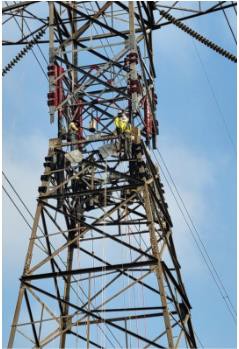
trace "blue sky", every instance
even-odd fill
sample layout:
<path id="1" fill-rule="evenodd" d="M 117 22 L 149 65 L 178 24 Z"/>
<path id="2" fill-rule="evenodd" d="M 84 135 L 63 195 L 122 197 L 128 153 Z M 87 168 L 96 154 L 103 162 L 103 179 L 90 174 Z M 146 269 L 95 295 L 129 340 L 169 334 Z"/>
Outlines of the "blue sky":
<path id="1" fill-rule="evenodd" d="M 236 65 L 230 61 L 198 43 L 174 26 L 167 26 L 154 33 L 154 58 L 157 76 L 156 83 L 158 98 L 158 107 L 157 114 L 160 125 L 158 147 L 164 158 L 211 258 L 212 259 L 234 305 L 236 305 L 236 157 L 235 153 L 236 135 Z M 35 209 L 37 190 L 42 169 L 42 163 L 47 150 L 48 139 L 55 136 L 55 126 L 50 126 L 46 97 L 48 87 L 47 82 L 33 56 L 30 52 L 3 80 L 3 169 L 33 213 Z M 167 185 L 165 183 L 167 200 L 174 225 L 174 238 L 182 268 L 183 277 L 193 309 L 192 314 L 195 330 L 205 348 L 212 347 L 217 348 L 236 347 L 236 328 L 187 228 Z M 19 284 L 18 279 L 21 275 L 30 231 L 3 192 L 3 339 L 6 346 Z M 235 45 L 222 13 L 215 13 L 207 16 L 187 21 L 188 25 L 229 51 L 235 53 Z M 3 67 L 14 56 L 14 49 L 3 48 Z M 235 30 L 235 14 L 231 9 L 228 14 Z M 41 60 L 45 70 L 47 65 Z M 43 48 L 47 56 L 47 47 Z"/>

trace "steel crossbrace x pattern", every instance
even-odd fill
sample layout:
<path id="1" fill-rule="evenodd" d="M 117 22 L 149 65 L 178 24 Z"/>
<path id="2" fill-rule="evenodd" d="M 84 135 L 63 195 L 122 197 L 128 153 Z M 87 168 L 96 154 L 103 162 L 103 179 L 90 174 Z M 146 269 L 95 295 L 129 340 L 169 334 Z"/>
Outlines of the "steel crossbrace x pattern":
<path id="1" fill-rule="evenodd" d="M 157 92 L 155 86 L 156 69 L 153 58 L 153 32 L 173 23 L 185 29 L 184 21 L 226 9 L 236 5 L 232 2 L 220 4 L 207 2 L 202 10 L 174 2 L 169 7 L 161 2 L 143 1 L 134 2 L 108 1 L 103 2 L 87 1 L 78 2 L 74 1 L 27 2 L 23 1 L 2 7 L 5 26 L 22 17 L 23 29 L 20 36 L 3 38 L 3 46 L 27 45 L 28 50 L 39 44 L 49 46 L 49 64 L 45 72 L 49 83 L 47 101 L 49 108 L 49 122 L 57 124 L 58 133 L 49 142 L 48 152 L 44 160 L 36 211 L 22 275 L 17 303 L 10 333 L 8 347 L 13 348 L 19 346 L 40 348 L 51 346 L 62 348 L 71 347 L 123 348 L 136 347 L 178 348 L 183 346 L 197 348 L 191 317 L 191 305 L 184 285 L 173 239 L 173 225 L 165 198 L 159 170 L 151 158 L 150 149 L 157 146 L 158 125 L 157 110 Z M 117 126 L 116 118 L 125 117 L 130 128 L 126 131 Z M 26 22 L 30 19 L 35 25 L 26 30 Z"/>

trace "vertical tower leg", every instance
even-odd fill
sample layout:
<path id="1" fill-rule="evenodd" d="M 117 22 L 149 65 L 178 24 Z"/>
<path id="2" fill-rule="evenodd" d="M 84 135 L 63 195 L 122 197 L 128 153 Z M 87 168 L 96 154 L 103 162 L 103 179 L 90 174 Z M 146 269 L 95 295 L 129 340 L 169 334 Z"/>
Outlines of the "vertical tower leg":
<path id="1" fill-rule="evenodd" d="M 39 223 L 40 217 L 42 210 L 42 205 L 38 204 L 34 220 L 33 225 L 30 241 L 25 261 L 24 269 L 23 274 L 27 273 L 29 271 L 31 263 L 34 245 L 35 240 Z M 16 331 L 22 304 L 23 299 L 24 295 L 25 289 L 24 285 L 21 283 L 19 291 L 18 298 L 15 310 L 11 328 L 8 345 L 8 348 L 13 348 L 14 338 L 15 340 Z"/>
<path id="2" fill-rule="evenodd" d="M 159 288 L 161 300 L 163 308 L 163 313 L 166 331 L 167 333 L 168 344 L 169 348 L 174 348 L 174 344 L 171 325 L 170 320 L 169 312 L 167 304 L 167 300 L 164 285 L 164 279 L 163 272 L 161 264 L 161 259 L 159 251 L 158 246 L 154 224 L 154 220 L 151 207 L 152 207 L 152 203 L 150 202 L 150 198 L 147 184 L 145 184 L 144 191 L 144 197 L 145 209 L 148 221 L 150 222 L 149 224 L 150 244 L 151 242 L 152 253 L 158 262 L 155 271 Z"/>
<path id="3" fill-rule="evenodd" d="M 154 20 L 152 7 L 146 2 L 129 2 L 127 7 L 124 2 L 61 2 L 50 1 L 49 6 L 49 80 L 50 96 L 48 100 L 51 123 L 57 113 L 58 137 L 50 140 L 49 151 L 44 163 L 45 170 L 39 192 L 38 202 L 9 340 L 9 348 L 17 347 L 25 339 L 27 346 L 39 348 L 53 345 L 63 349 L 78 341 L 79 347 L 116 348 L 134 347 L 173 348 L 179 347 L 184 339 L 190 349 L 196 347 L 191 323 L 190 306 L 182 281 L 180 268 L 174 247 L 172 233 L 172 224 L 165 200 L 159 173 L 151 159 L 149 149 L 144 145 L 154 143 L 150 131 L 146 136 L 143 114 L 143 102 L 147 96 L 150 100 L 151 114 L 157 110 L 154 98 L 154 73 L 152 56 L 142 59 L 141 51 L 144 44 L 148 47 L 148 54 L 152 53 L 151 36 Z M 130 114 L 131 127 L 127 128 L 127 156 L 122 158 L 119 151 L 120 138 L 115 131 L 114 121 L 120 110 Z M 80 137 L 76 137 L 79 130 L 72 121 L 76 121 L 80 102 Z M 92 120 L 97 121 L 97 127 L 87 127 Z M 43 246 L 43 250 L 36 249 L 40 241 Z"/>

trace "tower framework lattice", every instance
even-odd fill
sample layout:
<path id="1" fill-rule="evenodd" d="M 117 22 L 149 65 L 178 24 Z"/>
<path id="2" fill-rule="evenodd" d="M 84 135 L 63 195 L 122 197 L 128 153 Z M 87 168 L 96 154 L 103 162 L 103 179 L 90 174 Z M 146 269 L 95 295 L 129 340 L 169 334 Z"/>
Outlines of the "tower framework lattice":
<path id="1" fill-rule="evenodd" d="M 49 42 L 49 64 L 48 68 L 49 88 L 48 99 L 50 122 L 58 124 L 58 134 L 49 141 L 49 147 L 45 159 L 34 222 L 25 262 L 17 303 L 9 339 L 9 349 L 21 345 L 41 348 L 45 346 L 61 347 L 135 348 L 171 348 L 184 347 L 197 348 L 190 313 L 191 306 L 185 290 L 173 241 L 171 220 L 165 200 L 163 186 L 160 179 L 160 172 L 151 159 L 150 148 L 156 148 L 158 129 L 156 113 L 157 97 L 154 83 L 155 73 L 153 58 L 152 31 L 160 26 L 155 19 L 156 2 L 55 2 L 49 2 L 49 16 L 31 36 L 33 42 Z M 131 133 L 122 135 L 116 132 L 114 121 L 119 112 L 126 114 L 131 124 Z M 20 2 L 3 11 L 17 11 L 19 7 L 31 13 L 32 2 Z M 22 44 L 29 38 L 22 37 Z M 49 40 L 45 35 L 49 30 Z"/>

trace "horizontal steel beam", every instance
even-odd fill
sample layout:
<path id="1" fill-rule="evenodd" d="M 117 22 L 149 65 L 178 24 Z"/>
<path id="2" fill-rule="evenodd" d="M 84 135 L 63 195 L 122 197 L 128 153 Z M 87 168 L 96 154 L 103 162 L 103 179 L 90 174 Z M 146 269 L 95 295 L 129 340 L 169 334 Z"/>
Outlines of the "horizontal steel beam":
<path id="1" fill-rule="evenodd" d="M 130 268 L 136 268 L 148 265 L 156 265 L 158 261 L 154 260 L 146 260 L 148 261 L 137 262 L 109 265 L 92 268 L 86 268 L 56 272 L 46 273 L 31 275 L 25 275 L 21 277 L 20 281 L 35 280 L 44 279 L 57 277 L 61 277 L 69 275 L 76 275 L 90 273 L 102 272 L 112 270 L 126 270 Z"/>
<path id="2" fill-rule="evenodd" d="M 7 6 L 3 8 L 2 9 L 2 13 L 4 14 L 5 12 L 17 9 L 28 6 L 35 3 L 37 3 L 40 1 L 22 1 L 22 2 L 14 4 L 14 5 Z"/>
<path id="3" fill-rule="evenodd" d="M 111 322 L 116 322 L 132 320 L 143 319 L 156 317 L 163 316 L 163 312 L 161 312 L 157 313 L 146 314 L 134 315 L 124 316 L 120 317 L 108 318 L 106 319 Z M 98 324 L 104 322 L 104 320 L 100 321 L 98 320 L 88 321 L 81 322 L 76 326 L 83 326 L 88 324 L 89 323 L 90 325 L 94 324 Z M 173 315 L 177 314 L 177 312 L 173 311 L 172 313 Z"/>
<path id="4" fill-rule="evenodd" d="M 95 16 L 91 16 L 71 6 L 72 5 L 68 3 L 70 2 L 58 1 L 56 2 L 60 3 L 63 7 L 70 9 L 70 10 L 75 12 L 83 17 L 89 21 L 95 23 L 101 27 L 102 27 L 114 33 L 118 36 L 120 36 L 125 39 L 129 38 L 128 37 L 128 36 L 104 23 L 98 20 Z"/>
<path id="5" fill-rule="evenodd" d="M 98 40 L 105 39 L 113 37 L 117 37 L 117 35 L 111 32 L 106 33 L 92 36 L 81 37 L 77 38 L 77 42 L 85 42 L 94 40 Z M 28 43 L 27 41 L 15 42 L 3 41 L 3 45 L 14 45 L 18 44 L 19 45 Z M 42 44 L 49 44 L 49 40 L 40 40 L 35 43 Z M 142 32 L 142 30 L 140 29 L 136 29 L 135 32 L 141 34 Z M 127 30 L 128 31 L 122 31 L 123 34 L 128 35 L 131 33 Z M 61 43 L 60 40 L 56 39 L 55 38 L 54 43 Z"/>
<path id="6" fill-rule="evenodd" d="M 103 309 L 93 309 L 90 311 L 95 312 L 107 312 L 130 311 L 139 311 L 156 310 L 161 310 L 165 308 L 161 306 L 162 307 L 140 307 L 124 308 L 119 308 Z"/>
<path id="7" fill-rule="evenodd" d="M 99 195 L 99 194 L 107 192 L 107 193 L 125 190 L 137 190 L 137 188 L 134 184 L 134 186 L 130 185 L 124 185 L 126 186 L 121 186 L 109 188 L 105 188 L 92 190 L 88 190 L 79 192 L 66 193 L 62 194 L 49 194 L 43 195 L 40 197 L 45 199 L 54 198 L 61 198 L 72 197 L 77 196 L 77 197 L 86 195 L 89 197 L 93 195 Z"/>
<path id="8" fill-rule="evenodd" d="M 75 332 L 71 330 L 67 331 L 67 333 L 69 333 L 79 338 L 92 345 L 98 348 L 103 349 L 107 349 L 101 345 L 100 345 L 95 342 L 91 340 L 89 340 L 86 338 Z"/>
<path id="9" fill-rule="evenodd" d="M 61 298 L 60 301 L 81 312 L 88 316 L 92 316 L 94 318 L 99 321 L 103 321 L 104 323 L 108 324 L 124 333 L 128 333 L 129 335 L 139 339 L 149 344 L 154 347 L 165 349 L 167 349 L 166 348 L 153 341 L 152 341 L 147 338 L 133 332 L 122 327 L 107 319 L 105 319 L 77 305 L 65 300 Z M 57 300 L 59 298 L 47 291 L 31 284 L 26 282 L 23 282 L 24 285 L 30 289 L 33 289 L 53 299 Z"/>

